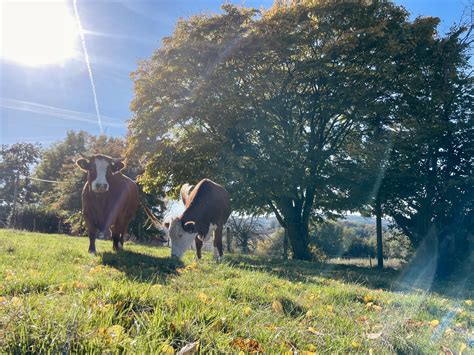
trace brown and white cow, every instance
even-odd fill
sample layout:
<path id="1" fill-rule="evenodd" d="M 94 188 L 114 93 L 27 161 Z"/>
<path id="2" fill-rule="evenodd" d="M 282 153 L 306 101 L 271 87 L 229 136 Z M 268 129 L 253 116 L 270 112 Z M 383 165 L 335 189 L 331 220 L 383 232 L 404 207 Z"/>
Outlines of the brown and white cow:
<path id="1" fill-rule="evenodd" d="M 200 260 L 203 241 L 208 239 L 214 232 L 214 256 L 217 261 L 221 260 L 223 253 L 222 241 L 223 227 L 231 213 L 229 193 L 222 186 L 208 179 L 202 179 L 194 188 L 186 183 L 181 189 L 181 197 L 185 206 L 185 210 L 182 215 L 165 224 L 168 229 L 169 237 L 171 240 L 171 252 L 172 256 L 181 257 L 187 249 L 189 249 L 194 239 L 196 246 L 196 256 Z"/>
<path id="2" fill-rule="evenodd" d="M 95 238 L 104 238 L 109 235 L 110 230 L 112 234 L 113 246 L 113 250 L 122 250 L 124 242 L 124 235 L 128 232 L 128 227 L 136 212 L 140 204 L 139 193 L 136 183 L 120 172 L 125 167 L 121 159 L 116 159 L 103 155 L 98 154 L 88 158 L 83 158 L 76 161 L 76 164 L 83 170 L 87 172 L 87 180 L 82 191 L 82 210 L 88 233 L 90 243 L 89 248 L 89 252 L 96 253 Z M 152 219 L 157 217 L 150 215 L 150 211 L 147 206 L 143 204 L 148 217 Z"/>

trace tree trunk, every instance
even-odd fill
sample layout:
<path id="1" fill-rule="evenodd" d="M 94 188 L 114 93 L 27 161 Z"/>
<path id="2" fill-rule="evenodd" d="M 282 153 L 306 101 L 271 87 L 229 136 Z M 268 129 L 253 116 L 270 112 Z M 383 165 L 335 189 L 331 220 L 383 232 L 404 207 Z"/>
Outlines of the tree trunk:
<path id="1" fill-rule="evenodd" d="M 293 254 L 293 259 L 302 260 L 311 260 L 311 254 L 309 250 L 307 241 L 308 237 L 307 227 L 306 229 L 301 223 L 288 223 L 287 230 L 287 234 L 292 248 Z"/>
<path id="2" fill-rule="evenodd" d="M 377 198 L 375 202 L 376 225 L 376 230 L 377 252 L 377 264 L 378 268 L 383 268 L 383 251 L 382 230 L 382 210 L 380 200 Z"/>
<path id="3" fill-rule="evenodd" d="M 288 236 L 287 229 L 284 229 L 283 242 L 283 259 L 286 260 L 288 259 Z"/>
<path id="4" fill-rule="evenodd" d="M 19 182 L 19 178 L 20 172 L 21 171 L 17 170 L 15 182 L 14 191 L 13 204 L 11 218 L 9 227 L 11 228 L 15 228 L 16 224 L 16 219 L 17 207 L 16 209 L 17 203 L 18 192 Z"/>
<path id="5" fill-rule="evenodd" d="M 232 240 L 231 231 L 229 227 L 227 227 L 226 230 L 227 252 L 230 253 L 231 253 L 231 246 Z"/>
<path id="6" fill-rule="evenodd" d="M 302 201 L 297 201 L 290 199 L 280 200 L 277 208 L 270 201 L 270 206 L 273 210 L 281 226 L 285 229 L 285 233 L 291 246 L 293 254 L 292 258 L 299 260 L 311 260 L 312 257 L 308 247 L 308 230 L 310 213 L 312 205 L 312 198 L 309 198 L 309 201 L 303 205 Z"/>

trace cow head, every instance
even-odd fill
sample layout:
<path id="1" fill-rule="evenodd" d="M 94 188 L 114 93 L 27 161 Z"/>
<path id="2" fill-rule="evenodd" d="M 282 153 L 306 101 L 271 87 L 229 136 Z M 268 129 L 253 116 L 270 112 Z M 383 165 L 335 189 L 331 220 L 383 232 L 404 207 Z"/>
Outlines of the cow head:
<path id="1" fill-rule="evenodd" d="M 171 255 L 177 257 L 182 257 L 185 251 L 190 248 L 195 238 L 196 233 L 194 231 L 194 222 L 188 222 L 184 226 L 179 216 L 170 222 L 166 222 L 165 225 L 168 229 L 168 236 L 171 241 Z"/>
<path id="2" fill-rule="evenodd" d="M 124 168 L 123 159 L 114 159 L 104 155 L 95 155 L 89 158 L 84 157 L 76 161 L 76 163 L 80 168 L 88 173 L 88 181 L 93 192 L 102 193 L 109 191 L 109 183 L 111 176 Z"/>

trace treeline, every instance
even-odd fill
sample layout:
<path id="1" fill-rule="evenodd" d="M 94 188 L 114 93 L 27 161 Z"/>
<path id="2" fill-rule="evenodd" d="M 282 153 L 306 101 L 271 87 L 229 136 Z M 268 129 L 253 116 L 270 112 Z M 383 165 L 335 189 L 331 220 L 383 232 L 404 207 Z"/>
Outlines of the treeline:
<path id="1" fill-rule="evenodd" d="M 78 132 L 70 131 L 65 139 L 57 142 L 48 148 L 41 148 L 40 144 L 18 143 L 10 146 L 2 145 L 0 152 L 0 194 L 1 198 L 0 213 L 0 225 L 23 229 L 48 233 L 66 233 L 74 235 L 85 235 L 85 227 L 81 212 L 81 194 L 86 178 L 86 174 L 75 166 L 75 162 L 81 155 L 104 154 L 114 157 L 123 157 L 125 153 L 126 143 L 125 139 L 102 136 L 94 136 L 82 131 Z M 148 230 L 144 228 L 146 216 L 140 209 L 130 227 L 130 231 L 136 238 L 144 240 L 152 238 L 156 234 L 156 230 L 152 229 Z M 137 163 L 128 159 L 124 174 L 135 180 L 144 169 Z M 161 196 L 142 193 L 143 197 L 154 207 L 157 214 L 163 212 L 163 200 Z"/>
<path id="2" fill-rule="evenodd" d="M 278 2 L 267 11 L 224 5 L 222 14 L 195 16 L 177 23 L 174 33 L 166 38 L 150 59 L 141 61 L 132 76 L 135 91 L 127 141 L 116 140 L 117 151 L 109 151 L 99 142 L 113 139 L 85 137 L 83 146 L 86 152 L 98 151 L 115 156 L 125 154 L 129 162 L 129 174 L 133 177 L 140 173 L 142 186 L 157 203 L 166 195 L 176 198 L 180 185 L 207 177 L 226 185 L 231 195 L 233 209 L 248 215 L 274 214 L 283 229 L 293 258 L 311 260 L 316 252 L 311 243 L 312 227 L 351 211 L 377 217 L 377 255 L 382 256 L 382 216 L 390 217 L 409 240 L 422 263 L 436 264 L 436 276 L 442 277 L 473 266 L 474 224 L 474 128 L 473 111 L 474 89 L 471 64 L 472 24 L 455 24 L 445 35 L 438 32 L 439 18 L 423 17 L 412 20 L 405 9 L 389 1 L 304 1 Z M 74 220 L 78 210 L 81 173 L 66 159 L 58 166 L 56 156 L 46 156 L 36 176 L 67 182 L 42 188 L 38 193 L 19 191 L 19 198 L 49 205 L 67 221 L 71 230 L 77 232 L 81 225 Z M 3 200 L 12 201 L 15 176 L 9 174 L 0 186 L 9 196 Z M 30 184 L 26 179 L 17 185 Z M 66 154 L 72 157 L 78 150 Z"/>

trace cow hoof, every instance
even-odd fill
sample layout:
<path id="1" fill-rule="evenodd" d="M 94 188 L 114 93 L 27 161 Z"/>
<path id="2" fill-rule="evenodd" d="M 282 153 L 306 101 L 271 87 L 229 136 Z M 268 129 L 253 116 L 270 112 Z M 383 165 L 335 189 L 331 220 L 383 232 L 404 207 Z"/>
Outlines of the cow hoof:
<path id="1" fill-rule="evenodd" d="M 123 244 L 119 242 L 118 245 L 118 250 L 121 251 L 123 250 Z"/>
<path id="2" fill-rule="evenodd" d="M 99 239 L 105 239 L 105 237 L 104 233 L 100 232 L 97 237 Z"/>
<path id="3" fill-rule="evenodd" d="M 96 255 L 96 251 L 94 250 L 89 250 L 88 252 L 91 254 Z"/>

